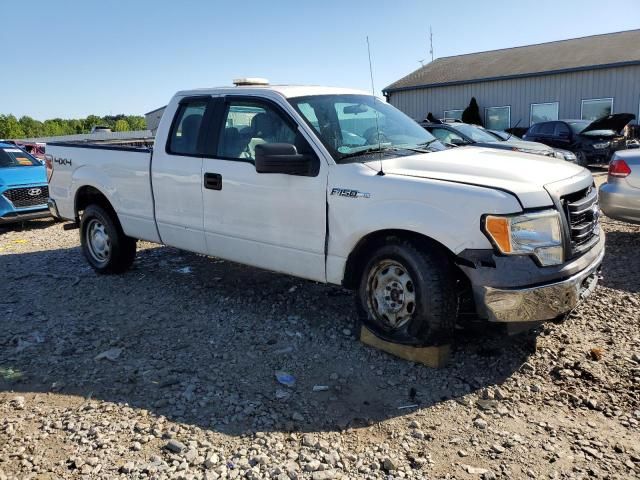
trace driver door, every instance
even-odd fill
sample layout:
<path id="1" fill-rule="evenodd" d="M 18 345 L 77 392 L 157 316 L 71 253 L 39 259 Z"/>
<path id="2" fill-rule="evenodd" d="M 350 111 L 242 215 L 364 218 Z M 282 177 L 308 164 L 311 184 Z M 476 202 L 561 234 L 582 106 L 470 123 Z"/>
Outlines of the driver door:
<path id="1" fill-rule="evenodd" d="M 286 143 L 296 145 L 299 153 L 315 154 L 295 122 L 284 109 L 274 102 L 262 98 L 239 96 L 228 96 L 216 111 L 210 135 L 218 139 L 203 160 L 203 175 L 204 231 L 209 254 L 245 264 L 325 282 L 326 187 L 328 169 L 326 162 L 321 159 L 319 173 L 314 177 L 272 173 L 257 173 L 255 166 L 255 146 L 264 143 Z"/>

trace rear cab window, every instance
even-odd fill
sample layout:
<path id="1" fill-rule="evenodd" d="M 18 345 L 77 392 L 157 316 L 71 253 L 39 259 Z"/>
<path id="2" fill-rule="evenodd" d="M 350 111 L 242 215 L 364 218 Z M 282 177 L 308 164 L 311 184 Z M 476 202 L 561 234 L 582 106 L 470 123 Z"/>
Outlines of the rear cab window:
<path id="1" fill-rule="evenodd" d="M 208 98 L 195 98 L 181 101 L 174 119 L 167 146 L 167 153 L 178 155 L 200 155 L 199 141 L 200 133 L 204 118 L 209 102 Z"/>

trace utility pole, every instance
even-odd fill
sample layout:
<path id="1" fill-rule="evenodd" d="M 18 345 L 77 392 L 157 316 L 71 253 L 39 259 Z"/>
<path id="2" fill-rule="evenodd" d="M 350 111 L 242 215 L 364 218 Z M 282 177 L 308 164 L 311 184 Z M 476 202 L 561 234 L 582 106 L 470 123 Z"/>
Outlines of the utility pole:
<path id="1" fill-rule="evenodd" d="M 433 63 L 434 58 L 433 41 L 432 27 L 430 25 L 430 36 L 429 34 L 430 42 L 430 50 L 431 60 Z"/>

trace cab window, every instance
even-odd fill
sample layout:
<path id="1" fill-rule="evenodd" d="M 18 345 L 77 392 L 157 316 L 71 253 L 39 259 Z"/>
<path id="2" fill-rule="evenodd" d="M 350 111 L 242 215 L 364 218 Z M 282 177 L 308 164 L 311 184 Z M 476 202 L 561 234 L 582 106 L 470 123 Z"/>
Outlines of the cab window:
<path id="1" fill-rule="evenodd" d="M 544 123 L 540 124 L 540 128 L 538 133 L 542 135 L 550 135 L 550 136 L 554 134 L 555 127 L 553 122 L 547 122 L 549 123 Z"/>
<path id="2" fill-rule="evenodd" d="M 267 143 L 284 143 L 293 144 L 299 147 L 301 141 L 300 136 L 290 123 L 284 120 L 281 114 L 272 106 L 258 102 L 238 101 L 232 101 L 227 104 L 220 133 L 217 156 L 222 158 L 235 159 L 255 160 L 255 149 L 257 145 Z"/>
<path id="3" fill-rule="evenodd" d="M 182 103 L 179 107 L 175 117 L 171 133 L 170 132 L 168 153 L 179 155 L 198 155 L 198 140 L 201 126 L 208 102 L 207 100 L 195 100 L 188 102 Z"/>
<path id="4" fill-rule="evenodd" d="M 569 128 L 565 123 L 561 122 L 557 122 L 555 126 L 555 135 L 556 137 L 560 137 L 567 138 L 571 136 L 571 132 Z"/>
<path id="5" fill-rule="evenodd" d="M 464 139 L 459 135 L 449 130 L 441 128 L 434 128 L 430 130 L 433 135 L 439 140 L 444 143 L 448 144 L 452 144 L 454 140 L 456 140 L 461 143 L 466 143 Z"/>

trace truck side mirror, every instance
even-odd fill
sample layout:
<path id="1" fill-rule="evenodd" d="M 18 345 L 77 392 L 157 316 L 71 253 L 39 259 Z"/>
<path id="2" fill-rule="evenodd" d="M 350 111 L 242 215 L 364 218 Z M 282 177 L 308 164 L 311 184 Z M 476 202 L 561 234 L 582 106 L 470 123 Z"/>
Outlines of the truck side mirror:
<path id="1" fill-rule="evenodd" d="M 314 154 L 299 154 L 295 145 L 284 143 L 264 143 L 255 146 L 255 166 L 257 173 L 274 173 L 314 177 L 318 175 L 319 169 L 319 158 Z"/>

